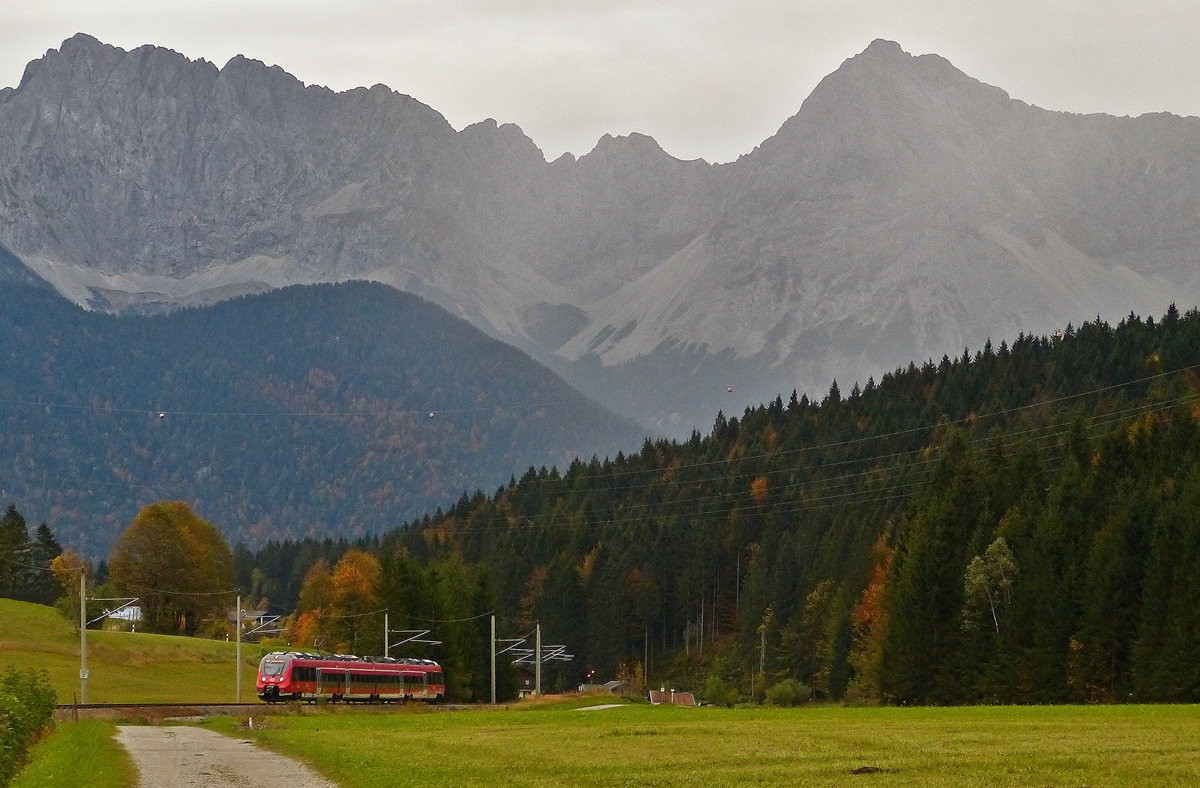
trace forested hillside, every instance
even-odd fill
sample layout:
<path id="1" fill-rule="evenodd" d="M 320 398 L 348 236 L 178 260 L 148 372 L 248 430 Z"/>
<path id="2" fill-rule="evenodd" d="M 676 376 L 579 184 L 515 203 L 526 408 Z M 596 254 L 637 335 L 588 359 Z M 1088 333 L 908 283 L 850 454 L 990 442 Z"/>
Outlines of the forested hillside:
<path id="1" fill-rule="evenodd" d="M 117 317 L 83 311 L 43 286 L 23 283 L 18 263 L 8 262 L 0 324 L 0 501 L 11 502 L 34 521 L 46 520 L 64 545 L 100 558 L 142 505 L 162 500 L 185 500 L 236 543 L 332 534 L 352 537 L 396 527 L 467 490 L 505 480 L 515 468 L 637 446 L 641 431 L 579 394 L 542 366 L 420 298 L 372 283 L 300 286 L 157 317 Z"/>
<path id="2" fill-rule="evenodd" d="M 602 678 L 647 659 L 652 683 L 702 689 L 712 674 L 749 692 L 752 670 L 758 688 L 791 676 L 825 695 L 908 703 L 1196 700 L 1200 695 L 1195 656 L 1200 643 L 1200 380 L 1200 313 L 1172 310 L 1160 321 L 1130 317 L 1114 327 L 1100 320 L 1047 337 L 1029 337 L 898 371 L 844 394 L 835 386 L 821 402 L 780 399 L 734 418 L 719 415 L 711 433 L 682 442 L 647 441 L 638 453 L 608 461 L 574 462 L 565 471 L 534 469 L 494 493 L 464 497 L 447 512 L 389 534 L 372 547 L 387 561 L 433 565 L 461 562 L 487 571 L 502 613 L 502 631 L 521 634 L 535 620 L 579 655 L 569 669 L 575 681 L 594 667 Z M 280 545 L 240 561 L 243 576 L 258 564 L 260 585 L 302 575 L 304 569 L 281 559 L 320 551 L 313 545 Z M 411 612 L 402 593 L 385 600 L 397 617 Z"/>

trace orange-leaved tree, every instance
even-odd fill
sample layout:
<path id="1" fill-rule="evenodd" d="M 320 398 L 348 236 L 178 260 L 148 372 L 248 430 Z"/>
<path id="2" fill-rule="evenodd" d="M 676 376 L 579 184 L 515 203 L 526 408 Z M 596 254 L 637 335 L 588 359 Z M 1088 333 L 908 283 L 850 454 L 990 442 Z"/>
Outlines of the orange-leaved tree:
<path id="1" fill-rule="evenodd" d="M 297 647 L 358 654 L 377 653 L 381 650 L 383 617 L 380 611 L 379 592 L 381 569 L 378 560 L 368 552 L 355 548 L 347 551 L 331 572 L 324 560 L 318 561 L 305 576 L 294 621 L 289 630 L 289 642 Z"/>
<path id="2" fill-rule="evenodd" d="M 334 615 L 330 623 L 332 632 L 337 638 L 340 648 L 355 653 L 377 653 L 382 647 L 382 632 L 383 616 L 373 614 L 379 607 L 379 586 L 381 571 L 379 562 L 372 554 L 359 549 L 351 549 L 345 553 L 334 569 L 332 575 L 332 608 Z"/>
<path id="3" fill-rule="evenodd" d="M 328 564 L 321 558 L 308 571 L 303 582 L 296 613 L 288 632 L 288 642 L 292 645 L 301 648 L 326 648 L 326 635 L 325 624 L 329 616 L 332 597 L 332 579 Z"/>

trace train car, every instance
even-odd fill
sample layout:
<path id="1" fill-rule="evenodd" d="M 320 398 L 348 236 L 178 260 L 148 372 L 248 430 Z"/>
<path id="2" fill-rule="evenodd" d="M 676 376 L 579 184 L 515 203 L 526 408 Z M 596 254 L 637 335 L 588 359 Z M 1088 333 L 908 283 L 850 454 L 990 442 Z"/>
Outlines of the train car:
<path id="1" fill-rule="evenodd" d="M 439 664 L 431 660 L 394 658 L 375 658 L 344 655 L 318 655 L 296 652 L 274 652 L 261 659 L 257 681 L 257 693 L 266 702 L 325 699 L 330 701 L 393 702 L 414 699 L 432 702 L 443 699 L 445 692 L 444 675 Z"/>

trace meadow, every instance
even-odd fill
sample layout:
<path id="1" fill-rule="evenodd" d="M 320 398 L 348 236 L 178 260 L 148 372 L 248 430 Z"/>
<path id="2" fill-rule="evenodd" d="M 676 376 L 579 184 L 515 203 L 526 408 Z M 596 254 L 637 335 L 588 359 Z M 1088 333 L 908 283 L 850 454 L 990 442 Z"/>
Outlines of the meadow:
<path id="1" fill-rule="evenodd" d="M 194 638 L 126 632 L 89 630 L 89 703 L 182 702 L 232 702 L 235 698 L 235 643 Z M 0 667 L 10 664 L 22 668 L 46 669 L 61 703 L 70 703 L 79 690 L 79 636 L 54 608 L 0 598 Z M 263 651 L 258 645 L 243 645 L 243 701 L 257 701 L 254 688 L 257 665 Z"/>
<path id="2" fill-rule="evenodd" d="M 137 772 L 127 752 L 113 740 L 116 729 L 113 723 L 100 720 L 83 720 L 76 723 L 69 722 L 59 723 L 55 730 L 34 747 L 29 764 L 13 783 L 11 788 L 60 788 L 65 785 L 74 788 L 131 788 L 137 783 Z"/>
<path id="3" fill-rule="evenodd" d="M 582 711 L 579 707 L 600 702 L 594 697 L 554 703 L 518 704 L 502 710 L 380 712 L 372 710 L 299 708 L 295 714 L 257 718 L 251 730 L 242 719 L 225 718 L 204 723 L 308 762 L 344 788 L 381 788 L 402 785 L 441 786 L 944 786 L 1123 787 L 1200 785 L 1200 708 L 1186 706 L 883 708 L 675 708 L 637 703 L 614 709 Z"/>

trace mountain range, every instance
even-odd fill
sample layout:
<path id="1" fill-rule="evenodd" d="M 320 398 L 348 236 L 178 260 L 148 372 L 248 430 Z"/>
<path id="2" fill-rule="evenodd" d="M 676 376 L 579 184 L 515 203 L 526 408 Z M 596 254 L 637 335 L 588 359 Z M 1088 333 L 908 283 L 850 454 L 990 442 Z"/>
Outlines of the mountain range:
<path id="1" fill-rule="evenodd" d="M 125 51 L 80 34 L 30 64 L 18 86 L 0 91 L 0 237 L 28 267 L 77 304 L 105 312 L 155 312 L 300 283 L 369 279 L 417 294 L 541 360 L 594 399 L 667 435 L 710 425 L 717 409 L 773 399 L 777 392 L 824 391 L 833 379 L 862 381 L 914 359 L 937 358 L 1022 332 L 1045 333 L 1091 318 L 1162 312 L 1172 300 L 1185 308 L 1200 300 L 1200 119 L 1158 114 L 1135 118 L 1068 114 L 1032 107 L 970 77 L 936 55 L 911 56 L 896 43 L 878 40 L 822 81 L 794 116 L 755 150 L 726 165 L 674 159 L 647 136 L 603 137 L 589 154 L 549 160 L 515 125 L 484 121 L 457 131 L 434 109 L 381 85 L 336 93 L 239 55 L 220 68 L 153 45 Z"/>

